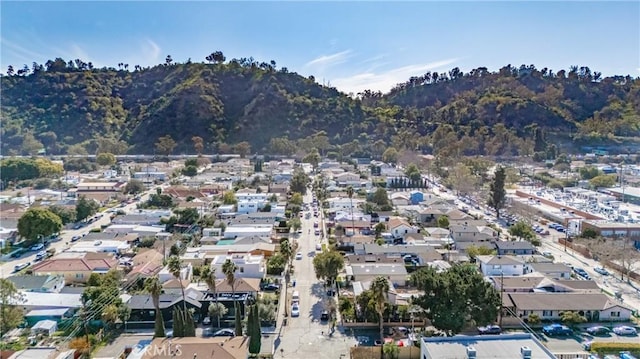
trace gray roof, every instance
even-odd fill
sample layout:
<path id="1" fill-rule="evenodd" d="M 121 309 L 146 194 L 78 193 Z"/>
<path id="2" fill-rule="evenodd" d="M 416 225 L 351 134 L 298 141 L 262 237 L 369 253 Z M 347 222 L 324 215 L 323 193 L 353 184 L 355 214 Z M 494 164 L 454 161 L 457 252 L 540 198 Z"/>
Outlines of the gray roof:
<path id="1" fill-rule="evenodd" d="M 508 359 L 521 358 L 521 347 L 527 347 L 531 349 L 531 359 L 553 359 L 556 357 L 529 333 L 524 334 L 493 335 L 477 336 L 432 337 L 422 339 L 426 359 L 467 359 L 467 347 L 473 347 L 476 351 L 476 359 Z"/>
<path id="2" fill-rule="evenodd" d="M 480 255 L 476 257 L 479 262 L 485 263 L 489 265 L 521 265 L 524 263 L 517 258 L 512 256 L 496 255 L 495 256 L 491 255 Z"/>
<path id="3" fill-rule="evenodd" d="M 45 288 L 52 288 L 55 282 L 55 277 L 48 275 L 18 275 L 16 276 L 11 276 L 7 278 L 10 281 L 15 285 L 16 289 L 28 291 L 31 290 Z"/>
<path id="4" fill-rule="evenodd" d="M 564 264 L 560 263 L 529 263 L 529 264 L 534 270 L 534 271 L 542 273 L 557 272 L 571 272 L 570 268 Z"/>
<path id="5" fill-rule="evenodd" d="M 360 252 L 364 252 L 366 254 L 414 254 L 427 253 L 435 250 L 432 246 L 420 245 L 405 245 L 383 246 L 373 243 L 362 243 L 360 244 L 355 244 L 354 249 L 356 253 Z"/>
<path id="6" fill-rule="evenodd" d="M 407 275 L 407 272 L 404 263 L 400 264 L 370 264 L 367 263 L 363 264 L 353 264 L 350 266 L 353 276 L 364 275 L 382 276 L 391 275 Z"/>
<path id="7" fill-rule="evenodd" d="M 81 239 L 84 241 L 106 240 L 112 240 L 116 239 L 117 236 L 118 238 L 118 233 L 102 232 L 91 232 L 87 234 Z"/>
<path id="8" fill-rule="evenodd" d="M 495 244 L 496 248 L 500 250 L 535 250 L 535 248 L 530 242 L 524 241 L 496 241 Z"/>
<path id="9" fill-rule="evenodd" d="M 617 306 L 626 308 L 626 306 L 616 302 L 605 294 L 597 293 L 506 293 L 510 300 L 518 310 L 549 310 L 570 311 L 593 310 L 602 310 Z"/>

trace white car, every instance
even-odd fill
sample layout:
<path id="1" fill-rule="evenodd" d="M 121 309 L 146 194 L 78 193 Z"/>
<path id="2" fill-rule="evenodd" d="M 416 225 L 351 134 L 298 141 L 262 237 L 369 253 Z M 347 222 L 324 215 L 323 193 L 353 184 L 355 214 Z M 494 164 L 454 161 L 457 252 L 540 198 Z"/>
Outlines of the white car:
<path id="1" fill-rule="evenodd" d="M 613 329 L 613 332 L 617 335 L 621 335 L 632 336 L 637 335 L 637 331 L 634 327 L 626 326 L 618 326 Z"/>
<path id="2" fill-rule="evenodd" d="M 292 306 L 291 311 L 291 316 L 294 317 L 298 317 L 300 314 L 299 305 L 296 303 L 295 302 Z"/>
<path id="3" fill-rule="evenodd" d="M 44 249 L 44 245 L 41 243 L 33 245 L 30 249 L 32 250 L 30 251 L 40 251 Z"/>
<path id="4" fill-rule="evenodd" d="M 303 256 L 301 252 L 298 252 L 295 257 L 296 260 L 302 260 Z"/>
<path id="5" fill-rule="evenodd" d="M 320 243 L 317 243 L 315 246 L 315 250 L 317 251 L 321 251 L 322 249 L 322 247 Z"/>

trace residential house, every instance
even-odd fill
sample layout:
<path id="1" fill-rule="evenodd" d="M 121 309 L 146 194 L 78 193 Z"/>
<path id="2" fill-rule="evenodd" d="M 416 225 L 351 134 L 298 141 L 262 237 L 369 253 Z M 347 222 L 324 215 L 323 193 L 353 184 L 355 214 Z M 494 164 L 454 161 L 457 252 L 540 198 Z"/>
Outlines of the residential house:
<path id="1" fill-rule="evenodd" d="M 498 255 L 532 255 L 536 253 L 536 249 L 530 242 L 526 241 L 495 241 L 494 244 Z"/>
<path id="2" fill-rule="evenodd" d="M 65 280 L 63 276 L 59 275 L 16 275 L 7 277 L 6 279 L 13 283 L 16 289 L 23 292 L 59 293 L 65 285 Z"/>
<path id="3" fill-rule="evenodd" d="M 163 283 L 162 282 L 163 293 L 169 295 L 180 296 L 183 289 L 188 287 L 191 282 L 187 279 L 180 280 L 173 278 Z"/>
<path id="4" fill-rule="evenodd" d="M 416 205 L 424 201 L 424 193 L 420 191 L 411 191 L 410 193 L 409 191 L 410 197 L 410 204 L 415 205 Z"/>
<path id="5" fill-rule="evenodd" d="M 238 270 L 235 274 L 236 278 L 257 278 L 262 279 L 266 272 L 264 260 L 264 256 L 260 255 L 242 254 L 235 254 L 231 255 L 218 255 L 214 257 L 211 263 L 212 270 L 215 268 L 216 278 L 220 279 L 226 277 L 221 268 L 228 259 L 237 265 Z"/>
<path id="6" fill-rule="evenodd" d="M 506 293 L 511 292 L 528 293 L 532 292 L 541 293 L 563 293 L 567 292 L 590 293 L 601 293 L 601 289 L 595 281 L 591 280 L 570 280 L 552 279 L 536 272 L 518 276 L 500 276 L 490 277 L 489 280 L 497 290 Z"/>
<path id="7" fill-rule="evenodd" d="M 437 227 L 429 227 L 424 230 L 428 236 L 440 239 L 449 239 L 450 237 L 450 232 L 448 229 Z"/>
<path id="8" fill-rule="evenodd" d="M 266 241 L 269 241 L 271 238 L 273 230 L 273 224 L 268 225 L 264 224 L 259 226 L 252 225 L 240 226 L 230 226 L 225 229 L 223 236 L 228 239 L 233 239 L 251 236 L 256 236 L 262 238 Z"/>
<path id="9" fill-rule="evenodd" d="M 532 314 L 536 314 L 541 320 L 559 320 L 562 312 L 571 311 L 575 312 L 593 322 L 610 321 L 626 321 L 630 320 L 632 310 L 626 306 L 601 293 L 506 293 L 503 297 L 503 305 L 508 308 L 520 318 L 526 318 Z"/>
<path id="10" fill-rule="evenodd" d="M 404 263 L 400 264 L 393 264 L 364 263 L 360 264 L 353 264 L 345 267 L 345 271 L 350 281 L 358 281 L 362 282 L 371 281 L 380 276 L 385 277 L 396 286 L 405 286 L 408 278 L 408 274 L 404 265 Z"/>
<path id="11" fill-rule="evenodd" d="M 390 199 L 393 206 L 406 206 L 411 204 L 410 197 L 408 193 L 406 192 L 394 192 L 390 194 Z"/>
<path id="12" fill-rule="evenodd" d="M 21 292 L 21 300 L 13 304 L 21 306 L 25 311 L 45 309 L 71 309 L 76 310 L 82 307 L 81 293 L 53 293 L 31 292 Z"/>
<path id="13" fill-rule="evenodd" d="M 333 176 L 333 180 L 335 181 L 337 185 L 342 187 L 351 186 L 355 188 L 359 188 L 361 186 L 361 182 L 360 175 L 352 172 L 343 172 Z"/>
<path id="14" fill-rule="evenodd" d="M 140 278 L 144 279 L 156 275 L 163 267 L 164 254 L 155 249 L 149 248 L 140 248 L 136 255 L 131 260 L 131 269 L 126 276 L 127 281 L 134 280 Z"/>
<path id="15" fill-rule="evenodd" d="M 198 358 L 217 359 L 245 359 L 249 357 L 249 338 L 245 336 L 239 336 L 237 337 L 221 337 L 203 338 L 197 337 L 175 338 L 156 338 L 149 344 L 149 348 L 140 349 L 141 359 L 194 359 Z M 155 350 L 148 350 L 152 348 Z"/>
<path id="16" fill-rule="evenodd" d="M 347 197 L 334 197 L 327 200 L 329 207 L 329 212 L 346 211 L 358 211 L 359 204 L 363 202 L 363 199 L 353 198 L 351 199 Z"/>
<path id="17" fill-rule="evenodd" d="M 126 242 L 118 240 L 96 240 L 92 242 L 88 241 L 80 241 L 73 244 L 65 251 L 70 252 L 95 253 L 109 253 L 122 254 L 130 250 L 131 246 Z"/>
<path id="18" fill-rule="evenodd" d="M 388 231 L 392 234 L 395 239 L 400 239 L 404 237 L 404 235 L 411 233 L 420 233 L 420 229 L 417 228 L 411 225 L 405 220 L 399 217 L 394 217 L 396 218 L 391 218 L 387 224 Z"/>
<path id="19" fill-rule="evenodd" d="M 525 274 L 536 272 L 541 274 L 549 278 L 556 279 L 571 279 L 571 275 L 572 271 L 570 267 L 562 263 L 541 263 L 532 262 L 528 263 L 525 263 L 524 270 Z"/>
<path id="20" fill-rule="evenodd" d="M 105 274 L 110 270 L 118 268 L 118 262 L 115 258 L 112 253 L 78 253 L 64 252 L 57 255 L 52 258 L 36 264 L 31 269 L 33 274 L 38 275 L 59 275 L 64 277 L 66 284 L 84 284 L 89 278 L 92 273 Z"/>
<path id="21" fill-rule="evenodd" d="M 480 242 L 484 242 L 491 241 L 495 240 L 497 236 L 497 232 L 491 228 L 487 226 L 476 226 L 454 225 L 450 225 L 449 229 L 451 233 L 451 238 L 456 242 L 463 241 Z"/>
<path id="22" fill-rule="evenodd" d="M 188 310 L 193 308 L 196 313 L 201 313 L 202 303 L 198 300 L 203 296 L 197 291 L 185 291 L 185 297 L 184 301 L 181 294 L 177 295 L 173 294 L 160 294 L 159 307 L 165 322 L 172 321 L 173 308 L 182 308 L 185 303 Z M 151 295 L 145 293 L 132 295 L 126 303 L 127 307 L 131 309 L 130 321 L 147 322 L 152 326 L 155 319 L 155 309 Z"/>
<path id="23" fill-rule="evenodd" d="M 485 277 L 496 276 L 521 276 L 524 272 L 524 263 L 516 257 L 508 256 L 501 256 L 481 255 L 476 257 L 476 260 L 479 266 L 481 272 Z"/>

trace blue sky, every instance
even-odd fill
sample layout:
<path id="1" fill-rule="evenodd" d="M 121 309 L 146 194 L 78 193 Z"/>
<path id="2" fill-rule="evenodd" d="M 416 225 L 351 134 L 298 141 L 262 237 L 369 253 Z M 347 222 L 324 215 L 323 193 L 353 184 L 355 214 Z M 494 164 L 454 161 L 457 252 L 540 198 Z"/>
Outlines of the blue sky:
<path id="1" fill-rule="evenodd" d="M 606 75 L 640 75 L 640 2 L 541 2 L 420 1 L 408 2 L 305 2 L 283 1 L 231 2 L 197 1 L 192 2 L 126 1 L 15 2 L 0 1 L 0 71 L 5 72 L 8 65 L 19 68 L 34 61 L 41 63 L 56 57 L 91 61 L 98 66 L 117 66 L 118 62 L 146 66 L 162 63 L 169 53 L 176 62 L 201 61 L 211 52 L 221 49 L 227 58 L 253 57 L 259 61 L 275 60 L 277 65 L 332 85 L 343 91 L 356 93 L 365 89 L 387 91 L 396 84 L 427 71 L 447 71 L 456 66 L 466 71 L 483 66 L 494 71 L 505 65 L 533 64 L 540 68 L 567 69 L 572 65 L 585 65 Z"/>

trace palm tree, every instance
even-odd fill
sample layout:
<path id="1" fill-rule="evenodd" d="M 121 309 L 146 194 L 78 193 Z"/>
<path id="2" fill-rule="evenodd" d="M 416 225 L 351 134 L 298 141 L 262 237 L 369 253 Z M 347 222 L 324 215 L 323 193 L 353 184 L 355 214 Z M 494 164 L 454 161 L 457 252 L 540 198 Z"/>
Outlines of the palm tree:
<path id="1" fill-rule="evenodd" d="M 353 209 L 352 198 L 354 194 L 354 190 L 352 186 L 348 186 L 346 190 L 347 196 L 349 197 L 350 201 L 350 212 L 352 223 L 352 228 L 353 234 L 355 237 L 355 227 L 353 215 Z"/>
<path id="2" fill-rule="evenodd" d="M 371 283 L 370 290 L 372 293 L 372 298 L 375 303 L 377 313 L 379 317 L 379 328 L 380 340 L 384 343 L 383 326 L 383 318 L 385 306 L 388 300 L 389 284 L 386 278 L 379 276 L 374 279 L 375 280 Z"/>
<path id="3" fill-rule="evenodd" d="M 178 256 L 173 255 L 168 258 L 167 266 L 169 271 L 179 282 L 182 295 L 183 303 L 183 308 L 185 315 L 187 312 L 186 303 L 186 299 L 184 291 L 183 283 L 181 277 L 182 262 Z"/>
<path id="4" fill-rule="evenodd" d="M 216 272 L 216 268 L 212 268 L 209 264 L 205 264 L 201 269 L 200 273 L 200 277 L 204 280 L 209 290 L 212 294 L 214 298 L 216 305 L 218 304 L 218 298 L 216 290 L 216 278 L 215 274 Z M 220 316 L 218 316 L 218 327 L 220 327 Z"/>
<path id="5" fill-rule="evenodd" d="M 157 337 L 164 337 L 164 320 L 159 305 L 159 298 L 162 292 L 162 286 L 157 276 L 146 278 L 144 285 L 144 290 L 151 295 L 156 314 L 155 335 Z"/>
<path id="6" fill-rule="evenodd" d="M 234 306 L 234 311 L 236 326 L 236 335 L 239 336 L 243 334 L 238 332 L 238 325 L 237 325 L 240 320 L 238 313 L 237 302 L 235 296 L 235 273 L 238 269 L 237 265 L 233 262 L 231 260 L 227 259 L 221 268 L 223 272 L 226 277 L 227 281 L 231 288 Z"/>
<path id="7" fill-rule="evenodd" d="M 102 319 L 105 323 L 107 329 L 108 329 L 112 328 L 114 323 L 117 321 L 119 312 L 118 311 L 118 306 L 114 304 L 109 304 L 111 305 L 106 306 L 103 311 L 101 317 Z"/>

